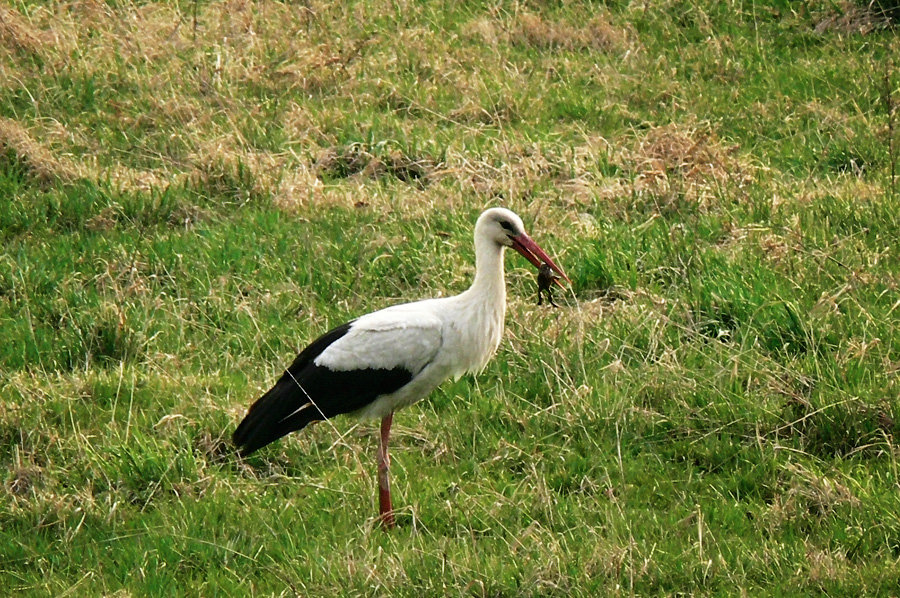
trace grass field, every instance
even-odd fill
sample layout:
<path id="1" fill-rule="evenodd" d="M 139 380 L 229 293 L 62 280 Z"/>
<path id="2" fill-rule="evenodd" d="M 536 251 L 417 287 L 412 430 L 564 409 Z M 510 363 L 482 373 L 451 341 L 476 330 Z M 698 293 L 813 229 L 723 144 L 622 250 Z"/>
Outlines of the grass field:
<path id="1" fill-rule="evenodd" d="M 596 596 L 601 595 L 895 595 L 900 589 L 900 273 L 897 156 L 900 151 L 900 43 L 889 25 L 858 2 L 405 2 L 13 1 L 0 9 L 0 588 L 17 596 L 332 595 Z M 483 374 L 451 382 L 395 418 L 392 472 L 400 528 L 386 534 L 376 525 L 376 423 L 339 419 L 287 438 L 241 462 L 224 445 L 248 406 L 305 344 L 333 325 L 392 303 L 463 291 L 473 275 L 472 225 L 482 208 L 510 206 L 574 281 L 559 310 L 538 307 L 533 269 L 515 254 L 507 258 L 509 305 L 504 343 Z"/>

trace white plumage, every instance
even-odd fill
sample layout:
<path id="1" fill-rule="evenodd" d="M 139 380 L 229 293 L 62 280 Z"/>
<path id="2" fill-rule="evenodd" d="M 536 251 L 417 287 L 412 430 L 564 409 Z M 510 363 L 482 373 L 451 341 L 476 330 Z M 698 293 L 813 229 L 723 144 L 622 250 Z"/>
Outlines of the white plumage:
<path id="1" fill-rule="evenodd" d="M 521 219 L 511 211 L 493 207 L 480 215 L 475 227 L 476 273 L 471 287 L 457 296 L 425 300 L 386 308 L 360 317 L 323 335 L 302 351 L 274 386 L 254 403 L 234 434 L 234 442 L 246 455 L 292 431 L 299 430 L 311 422 L 344 413 L 382 419 L 379 459 L 380 506 L 382 522 L 389 527 L 394 523 L 389 491 L 387 445 L 393 412 L 423 398 L 444 380 L 483 369 L 499 345 L 502 336 L 506 305 L 503 250 L 510 246 L 538 267 L 546 263 L 568 281 L 564 273 L 525 232 Z"/>
<path id="2" fill-rule="evenodd" d="M 444 321 L 425 305 L 428 301 L 400 305 L 362 316 L 352 323 L 348 333 L 328 347 L 314 360 L 315 364 L 336 371 L 352 371 L 362 369 L 392 370 L 399 368 L 412 374 L 410 381 L 392 393 L 382 395 L 353 413 L 363 418 L 381 418 L 424 397 L 447 376 L 441 375 L 438 357 L 444 352 Z"/>

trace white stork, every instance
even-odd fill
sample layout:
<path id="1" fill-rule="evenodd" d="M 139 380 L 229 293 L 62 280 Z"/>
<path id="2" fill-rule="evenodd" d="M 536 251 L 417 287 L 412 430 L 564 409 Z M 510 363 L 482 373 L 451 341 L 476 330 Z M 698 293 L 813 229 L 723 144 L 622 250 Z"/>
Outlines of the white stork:
<path id="1" fill-rule="evenodd" d="M 526 233 L 521 219 L 513 211 L 494 207 L 482 213 L 475 226 L 476 273 L 471 287 L 457 296 L 431 299 L 393 306 L 359 317 L 324 334 L 303 350 L 271 389 L 255 402 L 233 434 L 233 442 L 245 456 L 293 431 L 300 430 L 313 421 L 328 419 L 340 414 L 351 414 L 366 418 L 381 418 L 381 438 L 377 456 L 380 514 L 381 523 L 389 529 L 395 525 L 390 495 L 388 444 L 393 412 L 423 398 L 447 378 L 482 370 L 499 345 L 503 331 L 506 306 L 503 253 L 510 246 L 539 268 L 545 263 L 568 281 L 568 277 Z"/>

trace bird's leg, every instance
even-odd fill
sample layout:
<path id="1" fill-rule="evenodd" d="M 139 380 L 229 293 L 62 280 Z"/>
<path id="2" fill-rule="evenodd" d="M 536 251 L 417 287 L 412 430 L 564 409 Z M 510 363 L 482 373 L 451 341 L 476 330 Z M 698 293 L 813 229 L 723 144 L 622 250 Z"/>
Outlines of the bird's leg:
<path id="1" fill-rule="evenodd" d="M 537 304 L 539 307 L 542 303 L 542 291 L 539 287 L 538 292 L 538 299 Z"/>
<path id="2" fill-rule="evenodd" d="M 392 421 L 393 413 L 390 413 L 382 419 L 381 425 L 380 442 L 378 453 L 378 474 L 379 496 L 380 517 L 382 525 L 389 530 L 394 527 L 395 523 L 391 500 L 389 484 L 389 467 L 390 461 L 388 453 L 388 443 Z"/>

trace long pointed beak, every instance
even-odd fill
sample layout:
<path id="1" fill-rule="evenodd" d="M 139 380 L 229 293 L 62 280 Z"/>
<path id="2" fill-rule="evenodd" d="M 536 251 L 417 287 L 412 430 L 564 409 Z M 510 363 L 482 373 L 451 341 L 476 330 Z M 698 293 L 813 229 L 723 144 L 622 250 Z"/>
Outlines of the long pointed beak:
<path id="1" fill-rule="evenodd" d="M 540 268 L 543 263 L 547 264 L 571 285 L 571 281 L 561 268 L 555 264 L 542 248 L 535 243 L 527 234 L 522 233 L 519 235 L 511 238 L 513 243 L 512 247 L 536 267 Z M 556 277 L 554 280 L 561 286 L 563 286 Z"/>

